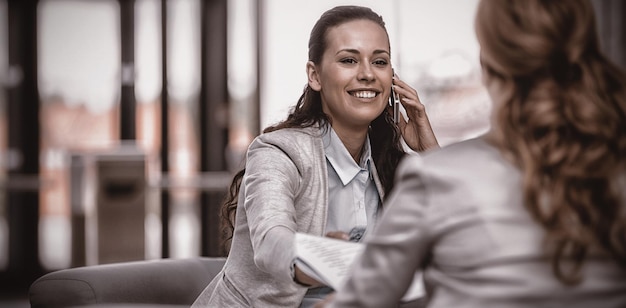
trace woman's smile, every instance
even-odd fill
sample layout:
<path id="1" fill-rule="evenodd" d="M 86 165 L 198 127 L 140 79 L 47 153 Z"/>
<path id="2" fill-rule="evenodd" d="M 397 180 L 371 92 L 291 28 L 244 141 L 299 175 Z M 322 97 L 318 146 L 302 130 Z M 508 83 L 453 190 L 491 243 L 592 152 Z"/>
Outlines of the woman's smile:
<path id="1" fill-rule="evenodd" d="M 370 99 L 374 98 L 379 95 L 379 92 L 378 91 L 370 90 L 353 90 L 347 92 L 352 96 L 359 98 L 366 99 Z"/>

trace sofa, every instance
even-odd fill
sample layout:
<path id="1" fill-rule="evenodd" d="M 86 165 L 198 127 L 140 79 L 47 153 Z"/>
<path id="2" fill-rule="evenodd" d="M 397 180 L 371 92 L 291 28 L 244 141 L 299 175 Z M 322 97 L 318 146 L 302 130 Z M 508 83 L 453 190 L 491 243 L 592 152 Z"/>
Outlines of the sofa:
<path id="1" fill-rule="evenodd" d="M 135 261 L 79 267 L 60 270 L 48 273 L 39 278 L 30 285 L 28 297 L 32 308 L 87 307 L 113 307 L 117 308 L 128 307 L 189 307 L 214 276 L 220 272 L 226 258 L 212 257 L 197 257 L 182 259 L 167 259 Z"/>

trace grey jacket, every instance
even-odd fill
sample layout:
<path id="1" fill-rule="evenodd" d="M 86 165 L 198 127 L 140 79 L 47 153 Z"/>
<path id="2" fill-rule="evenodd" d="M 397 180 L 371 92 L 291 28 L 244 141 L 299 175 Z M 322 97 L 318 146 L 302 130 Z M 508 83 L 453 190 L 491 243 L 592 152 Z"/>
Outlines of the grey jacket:
<path id="1" fill-rule="evenodd" d="M 295 255 L 294 246 L 295 231 L 323 236 L 325 230 L 328 202 L 328 183 L 327 165 L 320 129 L 314 127 L 302 129 L 283 129 L 258 136 L 250 145 L 247 154 L 246 169 L 239 195 L 235 230 L 229 255 L 224 268 L 198 297 L 192 307 L 298 307 L 307 290 L 293 281 L 291 270 L 291 264 Z M 382 194 L 383 190 L 375 169 L 373 172 L 378 191 Z"/>
<path id="2" fill-rule="evenodd" d="M 626 307 L 626 270 L 606 255 L 593 250 L 583 268 L 584 282 L 576 287 L 564 286 L 555 279 L 542 245 L 544 231 L 530 216 L 523 204 L 520 171 L 502 157 L 498 150 L 480 138 L 453 145 L 421 158 L 413 156 L 402 161 L 397 171 L 395 187 L 386 201 L 386 208 L 374 231 L 366 241 L 368 245 L 351 277 L 337 295 L 336 302 L 330 307 L 389 307 L 403 294 L 416 270 L 424 270 L 424 281 L 429 292 L 428 307 Z"/>

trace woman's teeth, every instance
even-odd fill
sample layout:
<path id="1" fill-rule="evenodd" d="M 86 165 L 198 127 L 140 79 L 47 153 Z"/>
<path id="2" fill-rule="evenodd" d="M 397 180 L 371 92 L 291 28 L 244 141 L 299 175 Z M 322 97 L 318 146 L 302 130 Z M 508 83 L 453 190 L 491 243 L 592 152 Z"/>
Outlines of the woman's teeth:
<path id="1" fill-rule="evenodd" d="M 376 92 L 372 91 L 355 91 L 357 92 L 353 92 L 352 95 L 358 98 L 373 98 L 376 96 Z"/>

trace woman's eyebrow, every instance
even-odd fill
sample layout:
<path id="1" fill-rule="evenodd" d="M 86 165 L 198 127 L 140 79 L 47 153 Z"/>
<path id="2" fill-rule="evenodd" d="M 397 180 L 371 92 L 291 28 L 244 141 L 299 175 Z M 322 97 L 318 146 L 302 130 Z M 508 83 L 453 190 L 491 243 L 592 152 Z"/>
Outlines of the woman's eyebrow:
<path id="1" fill-rule="evenodd" d="M 345 49 L 341 49 L 335 54 L 338 54 L 342 52 L 346 52 L 351 53 L 358 54 L 362 53 L 360 51 L 356 49 L 347 48 Z M 378 50 L 374 50 L 373 54 L 377 55 L 381 54 L 385 54 L 390 55 L 389 51 L 382 49 L 376 49 Z"/>

